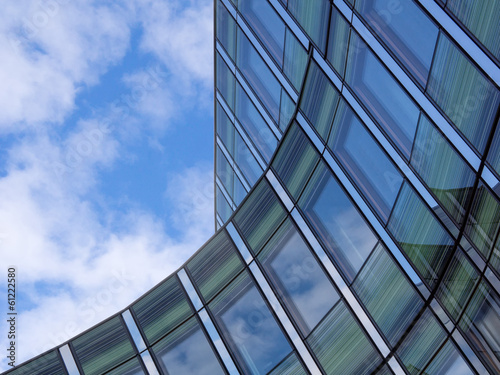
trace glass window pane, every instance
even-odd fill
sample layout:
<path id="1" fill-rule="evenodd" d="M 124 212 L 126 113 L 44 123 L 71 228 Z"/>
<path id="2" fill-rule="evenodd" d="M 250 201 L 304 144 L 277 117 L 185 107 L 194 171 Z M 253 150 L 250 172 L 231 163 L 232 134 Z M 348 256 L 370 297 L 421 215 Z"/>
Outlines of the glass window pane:
<path id="1" fill-rule="evenodd" d="M 257 149 L 265 160 L 269 161 L 277 145 L 277 140 L 273 133 L 255 106 L 239 83 L 236 86 L 236 108 L 235 113 L 237 118 Z"/>
<path id="2" fill-rule="evenodd" d="M 427 309 L 419 319 L 397 351 L 399 356 L 410 374 L 421 374 L 427 363 L 444 341 L 446 337 L 444 330 L 438 323 L 436 319 L 428 309 Z"/>
<path id="3" fill-rule="evenodd" d="M 245 0 L 239 2 L 238 7 L 245 19 L 259 38 L 261 42 L 280 67 L 282 66 L 283 58 L 283 50 L 285 35 L 285 24 L 267 0 Z"/>
<path id="4" fill-rule="evenodd" d="M 232 279 L 244 268 L 244 266 L 231 240 L 224 229 L 216 235 L 213 239 L 194 255 L 194 256 L 186 265 L 188 272 L 201 294 L 203 299 L 208 302 Z"/>
<path id="5" fill-rule="evenodd" d="M 348 173 L 382 219 L 386 222 L 395 201 L 403 180 L 399 172 L 372 136 L 347 103 L 342 99 L 339 103 L 329 138 L 328 145 Z"/>
<path id="6" fill-rule="evenodd" d="M 420 119 L 411 162 L 412 165 L 448 212 L 453 217 L 457 223 L 461 224 L 468 204 L 471 192 L 475 179 L 475 174 L 472 170 L 446 140 L 431 122 L 423 114 Z"/>
<path id="7" fill-rule="evenodd" d="M 137 302 L 131 307 L 146 337 L 146 340 L 151 344 L 155 342 L 173 329 L 192 315 L 193 311 L 187 300 L 185 293 L 175 275 L 174 275 L 156 287 Z"/>
<path id="8" fill-rule="evenodd" d="M 152 347 L 157 358 L 161 368 L 165 374 L 199 375 L 226 374 L 222 368 L 209 343 L 206 336 L 202 330 L 198 321 L 194 316 L 186 322 Z"/>
<path id="9" fill-rule="evenodd" d="M 147 374 L 145 373 L 139 360 L 136 356 L 135 358 L 116 368 L 111 371 L 106 373 L 106 375 L 143 375 Z"/>
<path id="10" fill-rule="evenodd" d="M 279 129 L 284 132 L 289 124 L 295 112 L 296 104 L 290 97 L 285 90 L 282 90 L 280 109 Z"/>
<path id="11" fill-rule="evenodd" d="M 353 284 L 353 288 L 368 311 L 391 344 L 395 345 L 423 306 L 423 302 L 417 293 L 388 254 L 383 245 L 379 244 L 374 252 L 370 257 Z"/>
<path id="12" fill-rule="evenodd" d="M 236 175 L 235 174 L 234 183 L 234 193 L 233 197 L 234 203 L 238 206 L 243 200 L 246 196 L 247 195 L 247 191 L 240 180 L 240 178 Z"/>
<path id="13" fill-rule="evenodd" d="M 358 35 L 352 31 L 350 41 L 348 62 L 346 72 L 346 81 L 389 137 L 406 158 L 409 158 L 412 143 L 415 135 L 419 114 L 418 108 L 402 87 L 368 48 Z"/>
<path id="14" fill-rule="evenodd" d="M 294 199 L 297 200 L 319 159 L 319 154 L 304 133 L 298 124 L 294 123 L 282 142 L 280 148 L 273 161 L 272 165 L 278 175 Z"/>
<path id="15" fill-rule="evenodd" d="M 499 175 L 500 175 L 500 122 L 497 122 L 496 128 L 493 140 L 488 153 L 487 158 L 488 163 L 489 163 L 495 172 Z"/>
<path id="16" fill-rule="evenodd" d="M 377 239 L 367 224 L 326 166 L 321 162 L 316 169 L 299 201 L 299 205 L 312 225 L 330 254 L 349 280 L 352 280 L 376 244 Z"/>
<path id="17" fill-rule="evenodd" d="M 500 38 L 497 37 L 500 35 L 500 22 L 497 20 L 500 13 L 500 2 L 496 1 L 486 0 L 466 1 L 468 0 L 447 0 L 447 9 L 451 11 L 484 45 L 493 55 L 500 59 Z"/>
<path id="18" fill-rule="evenodd" d="M 133 347 L 128 333 L 126 328 L 119 317 L 115 317 L 101 324 L 90 331 L 78 337 L 71 342 L 76 358 L 80 363 L 85 375 L 99 375 L 107 371 L 133 357 L 136 353 Z"/>
<path id="19" fill-rule="evenodd" d="M 237 131 L 235 134 L 235 152 L 234 159 L 236 164 L 243 174 L 250 186 L 253 186 L 258 179 L 262 173 L 262 169 L 256 160 L 254 156 L 241 136 Z"/>
<path id="20" fill-rule="evenodd" d="M 8 375 L 31 375 L 35 374 L 40 375 L 66 375 L 65 368 L 56 350 L 54 350 L 40 357 L 13 369 Z"/>
<path id="21" fill-rule="evenodd" d="M 230 109 L 234 111 L 234 104 L 235 82 L 235 78 L 233 74 L 221 56 L 217 52 L 216 63 L 216 84 L 217 88 L 228 105 Z"/>
<path id="22" fill-rule="evenodd" d="M 472 375 L 474 374 L 469 367 L 455 347 L 450 340 L 448 341 L 429 365 L 425 370 L 423 374 L 434 375 Z"/>
<path id="23" fill-rule="evenodd" d="M 349 33 L 350 31 L 349 24 L 337 9 L 336 7 L 332 7 L 331 22 L 329 34 L 329 44 L 327 50 L 327 58 L 339 75 L 343 78 L 347 57 L 347 51 L 349 40 Z"/>
<path id="24" fill-rule="evenodd" d="M 311 334 L 307 340 L 319 362 L 327 374 L 358 375 L 366 375 L 371 374 L 380 363 L 381 359 L 351 314 L 341 300 L 330 313 Z"/>
<path id="25" fill-rule="evenodd" d="M 237 56 L 237 65 L 241 72 L 248 82 L 254 91 L 256 95 L 262 102 L 264 106 L 268 111 L 275 122 L 278 123 L 279 117 L 279 112 L 281 85 L 262 58 L 243 32 L 238 27 Z"/>
<path id="26" fill-rule="evenodd" d="M 219 187 L 220 186 L 217 186 L 216 191 L 216 198 L 217 212 L 221 218 L 223 222 L 226 222 L 229 218 L 233 212 L 231 207 L 227 201 L 224 195 L 221 191 Z"/>
<path id="27" fill-rule="evenodd" d="M 339 297 L 332 284 L 291 221 L 287 219 L 261 252 L 258 257 L 273 286 L 277 289 L 278 295 L 284 302 L 303 334 L 307 336 L 310 332 L 332 307 Z"/>
<path id="28" fill-rule="evenodd" d="M 401 0 L 397 1 L 387 0 L 358 0 L 355 7 L 376 33 L 418 81 L 424 87 L 427 80 L 438 35 L 438 29 L 425 13 L 411 0 Z"/>
<path id="29" fill-rule="evenodd" d="M 234 172 L 224 154 L 217 145 L 216 154 L 216 171 L 217 175 L 228 193 L 231 197 L 233 194 L 233 186 Z"/>
<path id="30" fill-rule="evenodd" d="M 314 61 L 311 61 L 303 91 L 302 98 L 300 104 L 300 108 L 306 117 L 317 131 L 326 143 L 339 97 L 339 93 L 320 68 Z"/>
<path id="31" fill-rule="evenodd" d="M 494 87 L 465 56 L 445 35 L 441 33 L 432 68 L 427 90 L 430 95 L 450 119 L 479 152 L 483 152 L 500 100 L 499 90 Z"/>
<path id="32" fill-rule="evenodd" d="M 247 241 L 253 254 L 257 254 L 285 218 L 287 214 L 267 181 L 264 178 L 252 192 L 235 216 L 234 223 L 240 230 L 243 236 Z"/>
<path id="33" fill-rule="evenodd" d="M 329 8 L 330 6 L 328 1 L 320 0 L 310 0 L 306 1 L 300 0 L 288 0 L 288 9 L 309 36 L 322 52 L 324 52 L 325 48 L 328 24 Z"/>
<path id="34" fill-rule="evenodd" d="M 291 347 L 264 300 L 257 289 L 255 284 L 246 272 L 240 275 L 229 285 L 210 303 L 209 307 L 214 314 L 217 322 L 232 351 L 245 374 L 266 374 L 291 352 Z"/>
<path id="35" fill-rule="evenodd" d="M 401 191 L 388 224 L 388 228 L 401 248 L 418 270 L 430 287 L 433 287 L 438 278 L 444 270 L 444 264 L 451 252 L 453 246 L 453 242 L 451 238 L 426 206 L 409 185 L 405 183 Z"/>
<path id="36" fill-rule="evenodd" d="M 283 71 L 294 87 L 298 91 L 300 90 L 308 59 L 307 52 L 291 31 L 287 27 L 286 31 L 285 48 L 285 53 L 283 67 Z"/>
<path id="37" fill-rule="evenodd" d="M 216 124 L 217 134 L 224 145 L 230 154 L 233 155 L 234 153 L 234 135 L 235 129 L 233 124 L 220 104 L 217 101 L 216 108 Z"/>
<path id="38" fill-rule="evenodd" d="M 302 365 L 295 353 L 291 353 L 288 357 L 271 372 L 270 371 L 269 375 L 304 375 L 308 374 Z"/>
<path id="39" fill-rule="evenodd" d="M 216 26 L 217 38 L 220 42 L 228 54 L 234 61 L 235 57 L 236 47 L 236 23 L 226 8 L 220 0 L 217 3 L 217 7 L 216 11 L 217 15 Z"/>
<path id="40" fill-rule="evenodd" d="M 500 299 L 495 291 L 485 282 L 481 281 L 460 322 L 460 326 L 468 338 L 470 343 L 477 353 L 482 359 L 492 373 L 500 373 Z"/>

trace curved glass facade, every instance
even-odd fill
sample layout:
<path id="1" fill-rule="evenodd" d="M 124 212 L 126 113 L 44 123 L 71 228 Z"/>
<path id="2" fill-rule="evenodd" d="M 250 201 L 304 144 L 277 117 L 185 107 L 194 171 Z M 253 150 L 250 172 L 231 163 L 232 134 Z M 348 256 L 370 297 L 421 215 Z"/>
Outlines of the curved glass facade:
<path id="1" fill-rule="evenodd" d="M 343 374 L 499 374 L 500 370 L 500 166 L 498 24 L 500 10 L 495 1 L 415 0 L 215 0 L 215 204 L 217 233 L 176 272 L 118 314 L 64 344 L 8 372 L 9 375 L 32 374 Z"/>

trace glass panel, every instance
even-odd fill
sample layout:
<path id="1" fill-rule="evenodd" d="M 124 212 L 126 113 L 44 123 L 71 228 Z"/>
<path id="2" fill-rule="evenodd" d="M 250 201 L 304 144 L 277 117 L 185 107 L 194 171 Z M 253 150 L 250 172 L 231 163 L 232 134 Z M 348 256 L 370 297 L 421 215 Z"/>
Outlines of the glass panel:
<path id="1" fill-rule="evenodd" d="M 34 375 L 32 374 L 41 375 L 66 375 L 65 369 L 58 355 L 56 349 L 38 358 L 13 369 L 8 375 Z"/>
<path id="2" fill-rule="evenodd" d="M 482 281 L 471 300 L 460 323 L 460 327 L 462 328 L 476 352 L 482 359 L 492 373 L 500 373 L 500 300 L 498 296 L 489 286 L 486 282 Z"/>
<path id="3" fill-rule="evenodd" d="M 227 341 L 229 346 L 245 374 L 266 374 L 291 352 L 291 347 L 252 280 L 245 271 L 230 284 L 208 305 L 214 314 L 223 336 Z"/>
<path id="4" fill-rule="evenodd" d="M 308 373 L 303 367 L 296 354 L 292 353 L 278 366 L 271 372 L 270 371 L 269 375 L 307 375 Z"/>
<path id="5" fill-rule="evenodd" d="M 386 222 L 401 186 L 403 179 L 393 164 L 347 103 L 342 99 L 338 106 L 329 139 L 328 145 L 348 173 L 382 219 Z"/>
<path id="6" fill-rule="evenodd" d="M 252 192 L 235 216 L 234 223 L 240 230 L 243 236 L 247 241 L 252 252 L 257 254 L 285 218 L 287 214 L 268 183 L 264 178 Z"/>
<path id="7" fill-rule="evenodd" d="M 395 345 L 413 321 L 415 317 L 423 306 L 423 302 L 415 290 L 407 280 L 381 244 L 379 244 L 374 252 L 370 257 L 353 284 L 353 288 L 368 311 L 391 344 Z"/>
<path id="8" fill-rule="evenodd" d="M 355 7 L 376 33 L 423 87 L 426 83 L 438 35 L 438 29 L 422 10 L 411 0 L 358 0 Z"/>
<path id="9" fill-rule="evenodd" d="M 285 137 L 275 158 L 272 165 L 278 175 L 294 199 L 297 200 L 319 159 L 319 154 L 308 139 L 298 124 L 294 123 L 292 127 Z"/>
<path id="10" fill-rule="evenodd" d="M 478 279 L 478 274 L 475 268 L 467 259 L 461 250 L 458 250 L 451 262 L 437 292 L 437 297 L 456 321 L 458 318 L 470 295 Z"/>
<path id="11" fill-rule="evenodd" d="M 346 72 L 346 80 L 350 86 L 389 137 L 406 158 L 409 157 L 419 116 L 419 110 L 411 98 L 370 50 L 357 34 L 352 31 L 350 43 L 348 62 Z"/>
<path id="12" fill-rule="evenodd" d="M 225 230 L 219 233 L 207 244 L 200 250 L 195 255 L 187 264 L 186 267 L 193 281 L 197 287 L 205 301 L 209 301 L 232 279 L 244 268 L 244 266 L 233 244 Z"/>
<path id="13" fill-rule="evenodd" d="M 265 160 L 268 162 L 277 146 L 277 140 L 265 121 L 242 87 L 241 87 L 239 83 L 236 86 L 236 109 L 235 113 L 237 118 L 257 149 Z"/>
<path id="14" fill-rule="evenodd" d="M 487 156 L 487 161 L 496 172 L 499 176 L 500 174 L 500 123 L 497 123 L 495 132 L 494 137 Z"/>
<path id="15" fill-rule="evenodd" d="M 219 147 L 217 145 L 216 154 L 216 172 L 223 185 L 230 196 L 234 195 L 233 194 L 233 184 L 234 174 L 233 170 L 225 156 Z"/>
<path id="16" fill-rule="evenodd" d="M 351 314 L 341 300 L 337 305 L 330 313 L 311 334 L 307 340 L 318 360 L 327 374 L 358 375 L 365 375 L 371 374 L 380 363 L 381 359 Z"/>
<path id="17" fill-rule="evenodd" d="M 237 131 L 235 134 L 235 152 L 234 159 L 236 164 L 243 174 L 250 186 L 253 186 L 258 179 L 262 173 L 262 169 L 256 160 L 254 156 L 243 139 Z"/>
<path id="18" fill-rule="evenodd" d="M 234 153 L 234 137 L 235 129 L 233 124 L 220 104 L 217 101 L 216 108 L 216 124 L 217 134 L 224 145 L 230 154 L 233 155 Z"/>
<path id="19" fill-rule="evenodd" d="M 474 374 L 450 340 L 449 340 L 440 351 L 436 357 L 432 361 L 422 374 L 433 375 L 472 375 Z"/>
<path id="20" fill-rule="evenodd" d="M 276 123 L 278 123 L 279 115 L 279 110 L 281 87 L 279 82 L 273 74 L 270 69 L 256 50 L 243 32 L 238 27 L 237 56 L 237 65 L 241 72 L 248 82 L 254 91 L 256 95 L 262 102 Z"/>
<path id="21" fill-rule="evenodd" d="M 314 61 L 311 61 L 304 87 L 302 98 L 300 104 L 300 108 L 304 114 L 309 120 L 323 140 L 326 142 L 330 129 L 339 97 L 339 93 L 320 68 Z"/>
<path id="22" fill-rule="evenodd" d="M 243 200 L 246 196 L 247 192 L 245 188 L 237 175 L 235 175 L 234 182 L 234 193 L 233 197 L 234 203 L 238 206 Z"/>
<path id="23" fill-rule="evenodd" d="M 427 91 L 437 104 L 479 152 L 483 152 L 500 100 L 499 91 L 479 71 L 465 56 L 445 35 L 441 33 L 432 68 Z"/>
<path id="24" fill-rule="evenodd" d="M 498 22 L 498 16 L 500 13 L 500 2 L 496 1 L 486 0 L 466 1 L 468 0 L 448 0 L 447 7 L 484 45 L 493 55 L 500 59 L 500 38 L 497 37 L 500 35 L 500 22 Z"/>
<path id="25" fill-rule="evenodd" d="M 286 31 L 285 48 L 285 53 L 283 67 L 283 71 L 294 87 L 298 91 L 300 90 L 308 59 L 307 52 L 291 31 L 287 27 Z"/>
<path id="26" fill-rule="evenodd" d="M 106 375 L 142 375 L 146 374 L 143 369 L 141 364 L 138 358 L 136 356 L 135 358 L 116 368 L 111 371 L 106 373 Z"/>
<path id="27" fill-rule="evenodd" d="M 236 24 L 234 20 L 220 0 L 217 3 L 217 10 L 216 8 L 217 15 L 216 24 L 217 38 L 220 42 L 228 54 L 232 58 L 233 62 L 235 58 L 236 44 Z"/>
<path id="28" fill-rule="evenodd" d="M 435 283 L 444 270 L 444 264 L 451 252 L 453 246 L 453 242 L 451 238 L 426 206 L 409 185 L 405 183 L 401 191 L 388 224 L 388 228 L 401 248 L 411 261 L 431 288 L 434 287 Z"/>
<path id="29" fill-rule="evenodd" d="M 325 48 L 328 24 L 329 8 L 329 2 L 322 0 L 310 0 L 306 1 L 300 0 L 288 0 L 288 9 L 309 36 L 322 52 L 324 52 Z"/>
<path id="30" fill-rule="evenodd" d="M 115 317 L 101 324 L 90 331 L 74 339 L 71 344 L 74 350 L 75 356 L 80 363 L 85 375 L 99 375 L 107 371 L 121 363 L 131 358 L 136 354 L 124 325 L 119 317 Z"/>
<path id="31" fill-rule="evenodd" d="M 240 11 L 267 50 L 281 68 L 283 60 L 283 50 L 285 35 L 285 24 L 267 0 L 245 0 L 239 2 L 238 7 Z"/>
<path id="32" fill-rule="evenodd" d="M 497 242 L 493 251 L 492 252 L 491 257 L 489 262 L 492 268 L 496 270 L 499 275 L 500 273 L 500 236 L 498 236 L 497 241 Z"/>
<path id="33" fill-rule="evenodd" d="M 199 375 L 226 374 L 222 368 L 196 318 L 192 318 L 179 327 L 162 340 L 152 347 L 157 358 L 161 368 L 165 374 Z"/>
<path id="34" fill-rule="evenodd" d="M 229 218 L 233 212 L 231 207 L 227 201 L 224 195 L 221 191 L 219 187 L 217 185 L 216 192 L 217 212 L 221 218 L 223 222 L 226 222 Z"/>
<path id="35" fill-rule="evenodd" d="M 332 284 L 291 221 L 287 219 L 260 253 L 258 257 L 273 286 L 277 289 L 277 294 L 284 302 L 290 313 L 304 335 L 307 336 L 310 332 L 332 307 L 339 297 Z"/>
<path id="36" fill-rule="evenodd" d="M 223 97 L 230 108 L 230 109 L 234 111 L 234 104 L 235 82 L 235 78 L 233 74 L 221 56 L 217 52 L 216 63 L 216 84 L 217 88 Z"/>
<path id="37" fill-rule="evenodd" d="M 412 165 L 455 221 L 461 225 L 469 201 L 471 192 L 475 179 L 475 175 L 472 170 L 446 140 L 430 121 L 423 114 L 420 120 L 411 161 Z"/>
<path id="38" fill-rule="evenodd" d="M 348 279 L 352 280 L 376 244 L 377 239 L 365 221 L 322 161 L 311 178 L 299 202 L 300 206 L 318 234 L 324 245 Z"/>
<path id="39" fill-rule="evenodd" d="M 339 75 L 343 78 L 347 56 L 347 51 L 349 40 L 349 24 L 335 7 L 332 7 L 331 22 L 329 34 L 329 43 L 327 51 L 327 58 Z"/>
<path id="40" fill-rule="evenodd" d="M 390 369 L 388 365 L 385 365 L 382 369 L 375 373 L 377 375 L 392 375 L 394 374 L 391 369 Z"/>
<path id="41" fill-rule="evenodd" d="M 430 359 L 444 341 L 446 336 L 444 331 L 430 311 L 427 309 L 419 319 L 397 351 L 399 356 L 410 374 L 420 374 Z"/>
<path id="42" fill-rule="evenodd" d="M 469 237 L 486 259 L 488 258 L 492 249 L 496 234 L 499 228 L 500 218 L 500 204 L 489 191 L 486 186 L 480 183 L 476 192 L 465 230 Z"/>
<path id="43" fill-rule="evenodd" d="M 282 90 L 280 110 L 280 114 L 279 127 L 282 132 L 284 132 L 289 124 L 294 114 L 296 106 L 295 102 L 292 100 L 285 90 Z"/>
<path id="44" fill-rule="evenodd" d="M 156 287 L 137 302 L 131 308 L 134 312 L 139 324 L 142 328 L 147 340 L 151 344 L 158 340 L 192 315 L 192 310 L 182 289 L 178 280 L 174 275 Z"/>

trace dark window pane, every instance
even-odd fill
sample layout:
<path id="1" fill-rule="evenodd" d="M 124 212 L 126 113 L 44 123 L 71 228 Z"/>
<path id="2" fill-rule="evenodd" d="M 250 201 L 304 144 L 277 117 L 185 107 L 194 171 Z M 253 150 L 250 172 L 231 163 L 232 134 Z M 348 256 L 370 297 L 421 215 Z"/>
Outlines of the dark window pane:
<path id="1" fill-rule="evenodd" d="M 304 369 L 296 354 L 292 352 L 288 357 L 271 372 L 270 371 L 269 375 L 305 375 L 309 373 Z"/>
<path id="2" fill-rule="evenodd" d="M 496 128 L 493 140 L 490 149 L 488 153 L 487 160 L 488 162 L 498 175 L 500 175 L 500 122 L 497 122 Z"/>
<path id="3" fill-rule="evenodd" d="M 66 370 L 65 372 L 64 366 L 58 355 L 56 350 L 54 350 L 40 357 L 22 365 L 9 372 L 9 375 L 34 375 L 32 374 L 41 375 L 66 375 Z"/>
<path id="4" fill-rule="evenodd" d="M 116 368 L 111 371 L 106 373 L 106 375 L 144 375 L 146 374 L 143 369 L 138 357 L 135 357 L 124 364 Z"/>

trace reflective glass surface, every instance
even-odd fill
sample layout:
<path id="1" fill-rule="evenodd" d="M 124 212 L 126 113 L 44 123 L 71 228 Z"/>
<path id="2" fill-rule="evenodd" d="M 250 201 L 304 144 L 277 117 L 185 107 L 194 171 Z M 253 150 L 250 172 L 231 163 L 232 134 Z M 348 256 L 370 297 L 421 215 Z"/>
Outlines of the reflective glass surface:
<path id="1" fill-rule="evenodd" d="M 217 3 L 216 13 L 217 17 L 216 22 L 216 28 L 217 38 L 221 43 L 224 48 L 228 54 L 234 61 L 235 57 L 236 47 L 236 23 L 226 8 L 223 4 L 221 0 L 218 0 Z"/>
<path id="2" fill-rule="evenodd" d="M 296 90 L 299 92 L 307 64 L 307 52 L 297 39 L 293 33 L 287 28 L 286 31 L 285 48 L 285 52 L 283 66 L 283 72 L 290 81 Z"/>
<path id="3" fill-rule="evenodd" d="M 234 75 L 229 68 L 219 53 L 216 53 L 216 86 L 219 91 L 232 111 L 234 108 L 234 101 L 235 83 L 235 79 Z"/>
<path id="4" fill-rule="evenodd" d="M 262 173 L 262 170 L 248 146 L 237 131 L 235 134 L 235 149 L 234 160 L 236 164 L 246 179 L 249 185 L 253 186 Z"/>
<path id="5" fill-rule="evenodd" d="M 337 73 L 343 78 L 346 63 L 350 29 L 349 28 L 349 24 L 337 9 L 336 7 L 332 7 L 331 21 L 330 22 L 329 39 L 327 51 L 327 58 Z"/>
<path id="6" fill-rule="evenodd" d="M 310 0 L 306 1 L 300 0 L 288 0 L 288 9 L 290 12 L 321 51 L 325 51 L 326 38 L 328 25 L 329 5 L 328 1 L 320 0 Z"/>

